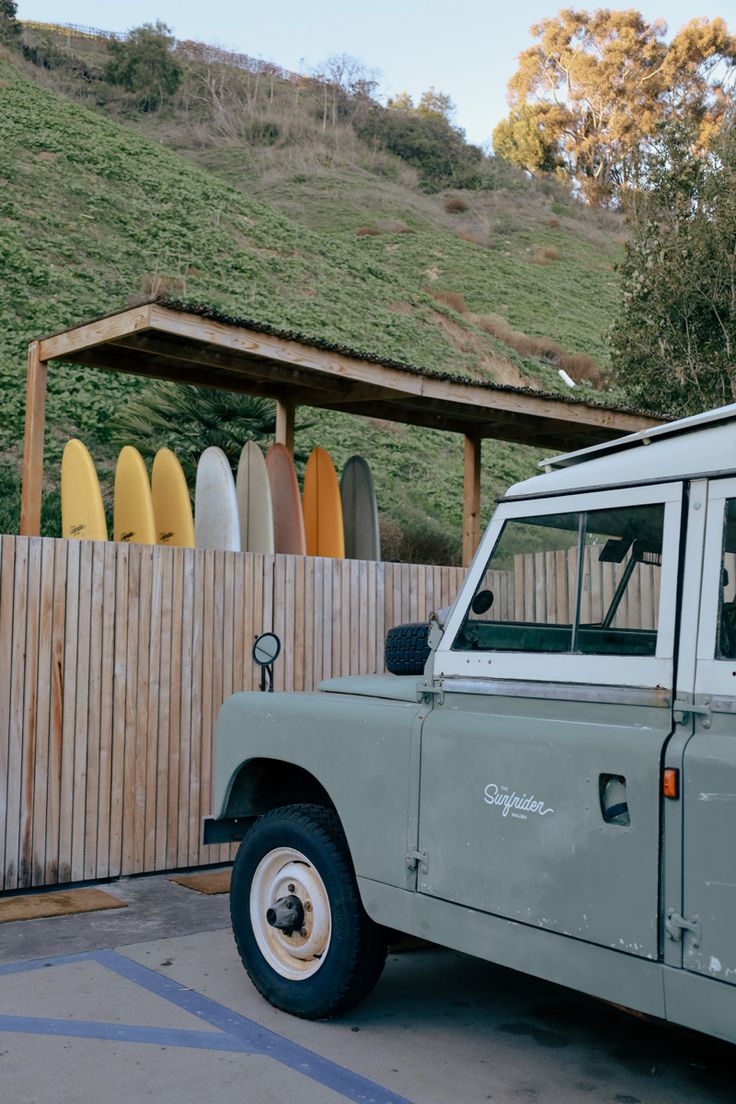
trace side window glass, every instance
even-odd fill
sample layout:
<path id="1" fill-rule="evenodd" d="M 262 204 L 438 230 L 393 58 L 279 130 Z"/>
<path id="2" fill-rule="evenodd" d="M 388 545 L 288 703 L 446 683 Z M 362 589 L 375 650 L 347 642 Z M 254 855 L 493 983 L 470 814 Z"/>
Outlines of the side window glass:
<path id="1" fill-rule="evenodd" d="M 453 650 L 488 650 L 550 652 L 571 652 L 576 601 L 576 565 L 581 526 L 581 514 L 571 513 L 512 520 L 506 522 L 453 645 Z"/>
<path id="2" fill-rule="evenodd" d="M 620 509 L 593 511 L 586 515 L 583 551 L 579 620 L 574 651 L 585 654 L 653 656 L 656 652 L 664 519 L 664 504 L 657 504 Z"/>
<path id="3" fill-rule="evenodd" d="M 736 499 L 731 499 L 726 501 L 721 565 L 721 588 L 716 657 L 731 660 L 736 659 Z"/>
<path id="4" fill-rule="evenodd" d="M 664 517 L 664 504 L 512 519 L 505 524 L 452 647 L 460 651 L 498 651 L 603 655 L 652 656 L 656 654 Z M 734 644 L 736 649 L 736 593 L 734 597 Z"/>

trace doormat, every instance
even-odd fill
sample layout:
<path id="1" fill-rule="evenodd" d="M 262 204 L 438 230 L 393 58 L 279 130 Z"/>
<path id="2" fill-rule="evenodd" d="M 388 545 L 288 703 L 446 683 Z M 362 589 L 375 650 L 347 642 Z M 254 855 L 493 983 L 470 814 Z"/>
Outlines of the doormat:
<path id="1" fill-rule="evenodd" d="M 96 888 L 80 888 L 64 891 L 0 898 L 0 923 L 68 915 L 102 910 L 123 908 L 127 907 L 127 903 Z"/>
<path id="2" fill-rule="evenodd" d="M 231 868 L 209 871 L 185 875 L 178 875 L 170 877 L 170 881 L 192 890 L 209 895 L 222 894 L 228 893 L 230 889 Z"/>

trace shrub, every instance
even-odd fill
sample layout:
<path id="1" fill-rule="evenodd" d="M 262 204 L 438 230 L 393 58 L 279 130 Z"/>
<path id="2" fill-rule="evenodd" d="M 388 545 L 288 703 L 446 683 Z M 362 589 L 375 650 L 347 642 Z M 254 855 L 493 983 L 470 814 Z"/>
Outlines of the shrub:
<path id="1" fill-rule="evenodd" d="M 434 518 L 424 517 L 413 511 L 400 519 L 382 516 L 380 524 L 381 534 L 381 552 L 383 561 L 451 566 L 459 566 L 461 558 L 461 544 L 459 532 L 451 529 Z"/>
<path id="2" fill-rule="evenodd" d="M 548 228 L 553 229 L 559 229 L 561 224 L 560 223 L 560 219 L 555 216 L 550 216 L 547 220 L 546 224 Z"/>
<path id="3" fill-rule="evenodd" d="M 479 169 L 483 155 L 479 148 L 466 143 L 463 133 L 451 125 L 444 117 L 436 115 L 422 115 L 415 111 L 389 110 L 375 105 L 367 113 L 364 119 L 356 123 L 357 135 L 366 141 L 391 152 L 417 169 L 422 187 L 428 191 L 437 191 L 444 187 L 478 187 L 480 183 Z"/>
<path id="4" fill-rule="evenodd" d="M 11 46 L 19 46 L 21 42 L 21 25 L 17 18 L 17 7 L 16 0 L 0 0 L 0 41 L 6 45 Z"/>
<path id="5" fill-rule="evenodd" d="M 131 31 L 124 41 L 111 40 L 108 47 L 111 57 L 106 70 L 106 78 L 109 83 L 118 85 L 137 95 L 141 111 L 151 111 L 159 107 L 164 100 L 175 93 L 183 77 L 171 51 L 174 41 L 169 28 L 161 22 L 153 24 L 146 24 Z"/>
<path id="6" fill-rule="evenodd" d="M 444 208 L 447 213 L 460 213 L 465 212 L 469 209 L 469 205 L 465 200 L 460 197 L 448 197 L 444 203 Z"/>

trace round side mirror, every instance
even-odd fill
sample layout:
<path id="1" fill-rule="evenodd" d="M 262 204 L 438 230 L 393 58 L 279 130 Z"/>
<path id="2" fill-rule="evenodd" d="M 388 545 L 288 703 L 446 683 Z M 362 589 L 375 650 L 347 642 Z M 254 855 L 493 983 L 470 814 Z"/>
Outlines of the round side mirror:
<path id="1" fill-rule="evenodd" d="M 279 638 L 275 633 L 267 632 L 258 636 L 253 644 L 252 657 L 255 663 L 261 666 L 267 666 L 274 662 L 281 650 L 281 642 Z"/>
<path id="2" fill-rule="evenodd" d="M 479 592 L 475 595 L 471 603 L 472 612 L 478 615 L 484 615 L 491 607 L 494 600 L 493 592 L 487 589 Z"/>

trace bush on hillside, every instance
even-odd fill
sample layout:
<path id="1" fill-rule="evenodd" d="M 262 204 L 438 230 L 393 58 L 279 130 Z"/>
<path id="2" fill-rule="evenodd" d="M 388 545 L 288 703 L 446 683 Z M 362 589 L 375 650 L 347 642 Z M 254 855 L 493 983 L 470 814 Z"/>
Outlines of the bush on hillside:
<path id="1" fill-rule="evenodd" d="M 153 24 L 146 24 L 131 31 L 125 41 L 111 40 L 108 47 L 111 57 L 106 70 L 106 78 L 109 83 L 120 86 L 136 95 L 141 111 L 151 111 L 159 107 L 163 101 L 175 93 L 181 83 L 182 73 L 173 56 L 172 49 L 175 41 L 168 27 L 160 21 Z"/>
<path id="2" fill-rule="evenodd" d="M 422 187 L 428 191 L 437 191 L 444 187 L 473 188 L 480 186 L 481 149 L 465 142 L 463 133 L 448 122 L 446 118 L 435 114 L 423 115 L 413 111 L 389 110 L 374 106 L 356 128 L 359 137 L 375 146 L 388 150 L 418 170 Z"/>
<path id="3" fill-rule="evenodd" d="M 627 220 L 631 234 L 620 269 L 623 292 L 619 314 L 610 334 L 614 377 L 632 404 L 684 415 L 735 401 L 736 393 L 736 115 L 726 120 L 705 158 L 697 149 L 695 128 L 677 121 L 662 128 L 645 161 L 644 170 L 652 188 L 636 196 L 629 209 Z"/>
<path id="4" fill-rule="evenodd" d="M 459 531 L 446 525 L 435 518 L 423 516 L 416 511 L 404 515 L 400 518 L 381 516 L 381 553 L 383 561 L 448 566 L 458 566 L 461 561 L 461 541 Z"/>
<path id="5" fill-rule="evenodd" d="M 19 46 L 21 37 L 21 25 L 17 18 L 17 7 L 16 0 L 0 0 L 0 42 L 12 46 Z"/>

